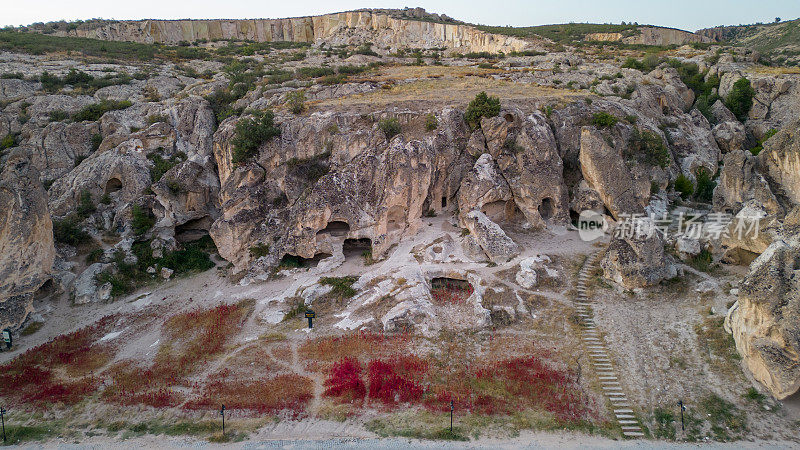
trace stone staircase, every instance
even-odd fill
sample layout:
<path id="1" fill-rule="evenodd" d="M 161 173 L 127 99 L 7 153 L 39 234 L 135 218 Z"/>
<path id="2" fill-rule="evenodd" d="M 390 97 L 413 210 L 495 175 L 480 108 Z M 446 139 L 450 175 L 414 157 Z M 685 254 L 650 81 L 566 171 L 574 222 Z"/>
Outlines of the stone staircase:
<path id="1" fill-rule="evenodd" d="M 593 367 L 606 398 L 611 406 L 612 411 L 625 437 L 635 438 L 644 436 L 641 426 L 623 389 L 616 370 L 609 356 L 606 344 L 594 321 L 592 305 L 586 294 L 586 286 L 602 252 L 596 252 L 588 257 L 578 275 L 577 294 L 574 305 L 580 321 L 581 337 L 584 347 L 592 362 Z"/>

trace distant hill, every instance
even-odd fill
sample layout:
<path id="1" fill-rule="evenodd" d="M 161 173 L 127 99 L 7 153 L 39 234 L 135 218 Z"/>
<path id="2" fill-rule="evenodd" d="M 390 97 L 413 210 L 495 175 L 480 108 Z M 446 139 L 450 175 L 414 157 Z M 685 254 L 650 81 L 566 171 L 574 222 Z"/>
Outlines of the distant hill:
<path id="1" fill-rule="evenodd" d="M 723 26 L 700 30 L 696 33 L 711 39 L 733 45 L 746 47 L 772 57 L 774 59 L 781 59 L 797 61 L 800 56 L 800 19 L 777 23 L 731 26 Z"/>

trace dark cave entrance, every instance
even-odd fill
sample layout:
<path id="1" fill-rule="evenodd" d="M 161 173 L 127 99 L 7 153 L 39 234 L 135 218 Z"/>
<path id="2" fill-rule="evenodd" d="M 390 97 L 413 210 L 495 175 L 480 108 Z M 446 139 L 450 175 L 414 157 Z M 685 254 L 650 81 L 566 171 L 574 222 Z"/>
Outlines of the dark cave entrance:
<path id="1" fill-rule="evenodd" d="M 211 216 L 204 216 L 200 218 L 193 219 L 175 227 L 175 237 L 176 241 L 183 243 L 196 241 L 210 234 L 208 232 L 212 224 Z"/>
<path id="2" fill-rule="evenodd" d="M 330 221 L 325 228 L 317 232 L 318 236 L 322 234 L 327 234 L 333 237 L 340 237 L 345 236 L 350 232 L 350 227 L 348 223 L 343 221 Z"/>
<path id="3" fill-rule="evenodd" d="M 471 296 L 474 291 L 473 287 L 469 282 L 465 280 L 443 277 L 431 278 L 431 294 L 434 304 L 454 304 L 463 303 Z"/>
<path id="4" fill-rule="evenodd" d="M 104 192 L 106 194 L 110 194 L 121 190 L 123 186 L 121 180 L 115 177 L 110 179 L 106 182 Z"/>
<path id="5" fill-rule="evenodd" d="M 333 255 L 326 253 L 316 253 L 313 258 L 305 258 L 287 253 L 282 258 L 279 264 L 279 269 L 304 268 L 312 268 L 317 266 L 321 260 L 331 257 Z"/>
<path id="6" fill-rule="evenodd" d="M 553 204 L 553 200 L 550 198 L 544 198 L 538 208 L 538 211 L 543 221 L 544 220 L 549 220 L 553 215 L 554 208 Z"/>
<path id="7" fill-rule="evenodd" d="M 353 258 L 364 257 L 364 258 L 371 257 L 372 253 L 372 243 L 370 238 L 362 238 L 360 239 L 345 239 L 343 246 L 343 253 L 346 260 Z"/>

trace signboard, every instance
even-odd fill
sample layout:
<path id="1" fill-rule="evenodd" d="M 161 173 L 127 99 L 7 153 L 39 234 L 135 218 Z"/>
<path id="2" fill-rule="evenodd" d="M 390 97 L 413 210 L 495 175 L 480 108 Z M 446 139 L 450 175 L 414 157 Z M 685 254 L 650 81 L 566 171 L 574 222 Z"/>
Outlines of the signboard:
<path id="1" fill-rule="evenodd" d="M 315 313 L 314 311 L 309 309 L 310 310 L 306 310 L 305 315 L 306 318 L 315 318 Z"/>

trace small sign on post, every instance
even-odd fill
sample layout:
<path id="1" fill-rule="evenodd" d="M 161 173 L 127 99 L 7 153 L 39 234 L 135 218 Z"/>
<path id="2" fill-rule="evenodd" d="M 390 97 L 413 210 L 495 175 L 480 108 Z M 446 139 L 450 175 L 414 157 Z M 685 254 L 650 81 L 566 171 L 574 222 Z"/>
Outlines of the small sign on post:
<path id="1" fill-rule="evenodd" d="M 313 328 L 313 322 L 312 322 L 315 317 L 315 313 L 312 309 L 307 309 L 305 313 L 305 316 L 308 320 L 308 328 Z"/>
<path id="2" fill-rule="evenodd" d="M 222 416 L 222 431 L 223 437 L 225 434 L 225 405 L 223 404 L 220 411 Z"/>
<path id="3" fill-rule="evenodd" d="M 2 337 L 3 341 L 5 344 L 6 349 L 10 349 L 12 345 L 13 337 L 12 339 L 11 329 L 7 328 L 2 330 Z"/>
<path id="4" fill-rule="evenodd" d="M 681 421 L 682 431 L 685 431 L 684 418 L 684 411 L 686 410 L 686 406 L 685 405 L 682 400 L 679 400 L 678 405 L 680 409 L 681 417 Z"/>

